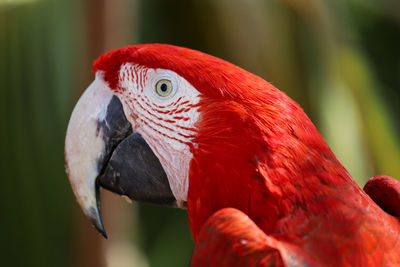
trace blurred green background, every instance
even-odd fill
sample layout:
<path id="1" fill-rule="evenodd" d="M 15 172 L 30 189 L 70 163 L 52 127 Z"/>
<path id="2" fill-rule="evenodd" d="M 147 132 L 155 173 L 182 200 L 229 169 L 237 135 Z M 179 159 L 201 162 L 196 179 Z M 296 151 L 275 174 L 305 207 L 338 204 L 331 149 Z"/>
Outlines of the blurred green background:
<path id="1" fill-rule="evenodd" d="M 102 198 L 105 222 L 110 238 L 106 241 L 99 236 L 79 209 L 64 171 L 63 145 L 66 128 L 71 111 L 79 96 L 92 80 L 91 64 L 100 54 L 114 48 L 136 43 L 161 42 L 194 48 L 228 60 L 268 80 L 298 102 L 308 114 L 338 157 L 362 187 L 370 176 L 383 173 L 400 178 L 399 120 L 400 114 L 400 2 L 396 0 L 273 0 L 266 1 L 246 0 L 205 1 L 125 0 L 0 0 L 0 230 L 0 261 L 2 266 L 114 266 L 188 266 L 193 245 L 188 227 L 186 211 L 139 204 L 127 204 L 120 198 L 104 192 Z"/>

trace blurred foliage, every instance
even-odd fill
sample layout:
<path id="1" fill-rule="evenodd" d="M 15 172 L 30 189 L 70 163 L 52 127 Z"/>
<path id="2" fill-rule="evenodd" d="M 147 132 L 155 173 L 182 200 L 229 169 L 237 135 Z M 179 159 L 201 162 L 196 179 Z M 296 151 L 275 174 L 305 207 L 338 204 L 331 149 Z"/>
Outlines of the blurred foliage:
<path id="1" fill-rule="evenodd" d="M 371 176 L 384 173 L 400 179 L 400 152 L 398 139 L 400 128 L 400 9 L 400 2 L 396 0 L 302 0 L 236 1 L 122 0 L 55 0 L 23 1 L 1 0 L 0 5 L 0 198 L 1 230 L 0 254 L 3 266 L 124 266 L 122 253 L 133 255 L 129 266 L 188 266 L 193 245 L 189 230 L 185 211 L 140 204 L 119 212 L 132 218 L 131 230 L 122 230 L 117 234 L 121 224 L 112 208 L 105 209 L 105 216 L 113 232 L 109 232 L 110 236 L 123 236 L 133 245 L 126 252 L 118 245 L 118 257 L 109 257 L 113 240 L 102 241 L 86 221 L 74 199 L 64 171 L 63 146 L 65 131 L 74 103 L 93 77 L 90 68 L 91 62 L 100 54 L 112 48 L 133 43 L 156 42 L 176 44 L 204 51 L 230 61 L 268 80 L 299 102 L 318 128 L 335 153 L 361 186 Z"/>

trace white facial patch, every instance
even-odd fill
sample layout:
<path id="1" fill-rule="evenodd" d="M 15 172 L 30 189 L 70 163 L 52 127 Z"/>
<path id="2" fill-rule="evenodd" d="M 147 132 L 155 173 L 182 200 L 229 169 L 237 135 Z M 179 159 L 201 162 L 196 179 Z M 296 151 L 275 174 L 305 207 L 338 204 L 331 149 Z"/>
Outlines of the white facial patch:
<path id="1" fill-rule="evenodd" d="M 200 99 L 200 93 L 187 81 L 182 77 L 172 71 L 163 69 L 153 69 L 127 63 L 121 66 L 119 77 L 120 79 L 120 92 L 125 114 L 135 130 L 141 134 L 160 161 L 167 175 L 171 189 L 177 201 L 179 206 L 183 207 L 187 199 L 189 167 L 190 161 L 193 156 L 190 150 L 190 146 L 194 145 L 192 141 L 196 133 L 195 124 L 199 117 L 198 106 Z M 161 80 L 167 80 L 171 82 L 172 90 L 167 96 L 161 96 L 156 89 L 157 82 Z"/>

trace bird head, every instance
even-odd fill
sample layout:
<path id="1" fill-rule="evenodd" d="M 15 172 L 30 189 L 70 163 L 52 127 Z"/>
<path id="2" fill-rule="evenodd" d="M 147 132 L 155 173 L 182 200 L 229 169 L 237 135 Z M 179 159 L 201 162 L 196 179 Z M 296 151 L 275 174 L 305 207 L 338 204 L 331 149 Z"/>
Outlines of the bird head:
<path id="1" fill-rule="evenodd" d="M 303 150 L 295 148 L 303 143 L 327 150 L 314 127 L 297 104 L 273 86 L 259 77 L 223 60 L 191 49 L 161 44 L 145 44 L 126 47 L 108 52 L 95 61 L 93 69 L 95 79 L 82 95 L 72 113 L 67 131 L 65 147 L 66 169 L 75 195 L 82 209 L 99 231 L 106 235 L 101 218 L 99 196 L 101 187 L 134 200 L 188 208 L 192 232 L 195 237 L 202 224 L 212 212 L 225 206 L 236 207 L 247 212 L 250 206 L 249 194 L 256 198 L 262 195 L 280 196 L 283 190 L 292 190 L 287 186 L 283 189 L 275 185 L 277 175 L 269 173 L 270 180 L 261 179 L 272 170 L 288 177 L 296 168 L 280 168 L 282 164 L 293 166 Z M 259 164 L 267 161 L 271 169 Z M 293 152 L 288 152 L 287 146 L 294 148 Z M 273 150 L 277 152 L 272 155 L 268 150 Z"/>

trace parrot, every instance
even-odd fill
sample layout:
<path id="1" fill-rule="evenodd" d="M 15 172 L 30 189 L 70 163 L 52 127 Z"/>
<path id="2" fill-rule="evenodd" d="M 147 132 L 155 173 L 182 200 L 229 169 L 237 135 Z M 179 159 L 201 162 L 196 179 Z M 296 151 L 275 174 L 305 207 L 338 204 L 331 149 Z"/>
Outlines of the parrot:
<path id="1" fill-rule="evenodd" d="M 84 92 L 73 109 L 67 129 L 65 144 L 66 171 L 74 194 L 84 213 L 103 236 L 107 237 L 101 215 L 100 190 L 107 190 L 137 201 L 186 209 L 192 237 L 195 243 L 190 266 L 400 266 L 400 182 L 389 176 L 378 175 L 370 179 L 362 190 L 341 164 L 300 106 L 284 93 L 262 78 L 226 61 L 199 51 L 167 44 L 137 44 L 110 51 L 100 56 L 93 64 L 94 80 Z"/>

